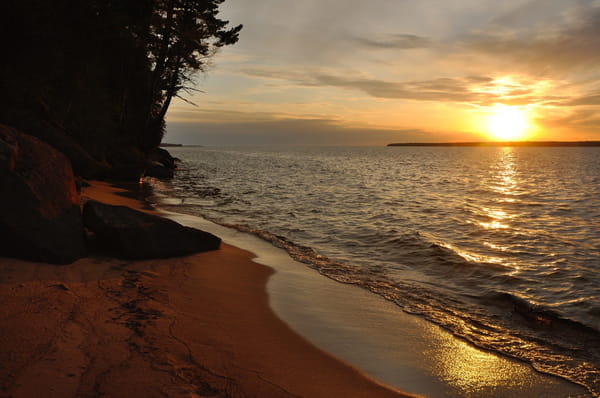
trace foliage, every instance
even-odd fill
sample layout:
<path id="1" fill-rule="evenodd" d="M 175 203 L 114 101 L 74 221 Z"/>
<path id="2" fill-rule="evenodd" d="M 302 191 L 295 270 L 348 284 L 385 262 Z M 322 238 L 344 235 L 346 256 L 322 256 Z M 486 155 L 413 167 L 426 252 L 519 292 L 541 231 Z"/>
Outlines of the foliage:
<path id="1" fill-rule="evenodd" d="M 45 129 L 52 129 L 73 139 L 100 160 L 106 160 L 116 147 L 129 147 L 144 151 L 154 148 L 160 143 L 164 129 L 164 118 L 173 98 L 193 89 L 191 83 L 193 74 L 204 69 L 206 64 L 219 48 L 237 42 L 241 26 L 229 28 L 227 22 L 218 18 L 218 7 L 225 0 L 55 0 L 47 2 L 36 0 L 1 0 L 0 5 L 0 47 L 3 57 L 0 67 L 0 123 L 11 125 L 35 135 Z"/>

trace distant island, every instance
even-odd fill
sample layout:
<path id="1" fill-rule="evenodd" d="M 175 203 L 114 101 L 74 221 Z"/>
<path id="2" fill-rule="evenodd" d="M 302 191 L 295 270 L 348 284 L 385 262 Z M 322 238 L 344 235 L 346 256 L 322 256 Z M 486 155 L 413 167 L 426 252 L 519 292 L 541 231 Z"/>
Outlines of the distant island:
<path id="1" fill-rule="evenodd" d="M 510 142 L 436 142 L 414 143 L 393 143 L 386 145 L 389 147 L 399 146 L 408 147 L 415 147 L 417 146 L 426 147 L 504 147 L 508 146 L 513 147 L 600 147 L 600 141 L 520 141 L 512 141 Z"/>

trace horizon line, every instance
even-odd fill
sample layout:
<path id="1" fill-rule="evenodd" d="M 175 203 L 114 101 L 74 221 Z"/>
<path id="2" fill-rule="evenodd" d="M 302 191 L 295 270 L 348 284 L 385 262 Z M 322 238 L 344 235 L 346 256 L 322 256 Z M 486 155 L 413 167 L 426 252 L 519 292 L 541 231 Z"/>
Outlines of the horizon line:
<path id="1" fill-rule="evenodd" d="M 459 146 L 463 147 L 474 146 L 491 146 L 495 147 L 500 146 L 530 146 L 553 147 L 559 147 L 563 146 L 570 147 L 600 147 L 600 141 L 475 141 L 473 142 L 417 142 L 395 143 L 386 144 L 387 147 L 398 146 Z"/>

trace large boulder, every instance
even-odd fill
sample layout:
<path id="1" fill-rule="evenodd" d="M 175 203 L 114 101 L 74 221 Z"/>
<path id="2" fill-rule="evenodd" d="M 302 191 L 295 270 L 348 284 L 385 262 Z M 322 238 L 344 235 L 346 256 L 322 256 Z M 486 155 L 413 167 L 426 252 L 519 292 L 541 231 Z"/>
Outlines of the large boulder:
<path id="1" fill-rule="evenodd" d="M 70 161 L 75 174 L 84 178 L 91 179 L 103 179 L 109 172 L 108 166 L 104 165 L 97 161 L 79 144 L 65 133 L 51 126 L 45 126 L 41 128 L 33 128 L 26 131 L 46 142 L 64 154 Z"/>
<path id="2" fill-rule="evenodd" d="M 99 242 L 125 258 L 137 259 L 163 258 L 187 255 L 199 252 L 219 249 L 221 239 L 207 232 L 183 226 L 171 220 L 137 211 L 127 207 L 110 205 L 91 200 L 84 205 L 83 214 L 84 226 L 93 233 Z"/>
<path id="3" fill-rule="evenodd" d="M 85 246 L 82 222 L 80 212 L 80 199 L 76 189 L 75 180 L 70 162 L 63 154 L 44 142 L 10 127 L 0 125 L 0 256 L 5 256 L 61 264 L 69 263 L 85 255 Z"/>

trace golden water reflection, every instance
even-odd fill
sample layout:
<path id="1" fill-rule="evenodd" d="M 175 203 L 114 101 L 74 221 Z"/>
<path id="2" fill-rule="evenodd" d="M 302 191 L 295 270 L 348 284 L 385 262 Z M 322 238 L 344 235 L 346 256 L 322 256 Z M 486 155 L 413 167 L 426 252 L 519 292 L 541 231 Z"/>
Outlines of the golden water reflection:
<path id="1" fill-rule="evenodd" d="M 473 347 L 467 343 L 452 337 L 440 334 L 436 336 L 437 342 L 424 354 L 431 358 L 435 358 L 435 363 L 432 372 L 438 377 L 443 380 L 455 390 L 458 396 L 494 396 L 496 391 L 504 391 L 512 389 L 522 390 L 535 383 L 530 370 L 523 366 L 516 366 L 513 361 L 483 351 Z"/>
<path id="2" fill-rule="evenodd" d="M 491 175 L 491 180 L 487 187 L 492 190 L 492 191 L 501 195 L 503 197 L 498 202 L 508 203 L 512 203 L 516 202 L 516 198 L 519 194 L 518 190 L 519 186 L 518 181 L 518 175 L 515 163 L 514 149 L 510 147 L 504 147 L 500 149 L 498 162 L 493 167 L 493 175 Z"/>
<path id="3" fill-rule="evenodd" d="M 519 186 L 514 157 L 513 149 L 509 147 L 504 147 L 500 149 L 498 161 L 492 166 L 489 176 L 484 183 L 488 189 L 495 193 L 500 195 L 500 199 L 495 201 L 499 203 L 514 203 L 519 193 L 518 190 Z M 509 213 L 506 208 L 482 206 L 478 212 L 488 220 L 476 222 L 480 227 L 489 230 L 502 230 L 511 228 L 508 221 L 516 217 L 516 214 Z"/>
<path id="4" fill-rule="evenodd" d="M 480 226 L 486 229 L 508 229 L 509 225 L 502 223 L 498 220 L 494 220 L 490 222 L 479 222 Z"/>
<path id="5" fill-rule="evenodd" d="M 518 171 L 515 158 L 514 149 L 510 147 L 499 148 L 497 160 L 491 166 L 485 182 L 486 188 L 498 196 L 478 208 L 478 215 L 484 218 L 474 222 L 481 228 L 490 231 L 509 231 L 513 229 L 513 222 L 520 216 L 506 203 L 516 203 L 520 194 L 520 187 Z M 511 276 L 519 272 L 519 267 L 517 263 L 510 261 L 505 257 L 491 255 L 483 256 L 467 256 L 460 254 L 471 261 L 484 260 L 489 263 L 496 264 L 512 269 Z M 510 245 L 501 244 L 493 237 L 488 240 L 483 240 L 482 244 L 493 250 L 508 253 L 511 249 Z"/>
<path id="6" fill-rule="evenodd" d="M 483 241 L 482 244 L 492 249 L 505 252 L 509 250 L 510 248 L 511 247 L 505 246 L 504 246 L 492 243 L 493 242 Z"/>
<path id="7" fill-rule="evenodd" d="M 509 147 L 501 147 L 500 157 L 496 166 L 498 173 L 494 179 L 494 183 L 490 187 L 497 192 L 507 195 L 514 195 L 517 187 L 516 174 L 517 176 L 514 160 L 513 148 Z"/>
<path id="8" fill-rule="evenodd" d="M 497 209 L 485 209 L 488 213 L 489 216 L 495 219 L 500 220 L 506 219 L 514 217 L 514 216 L 508 214 L 506 211 Z"/>

